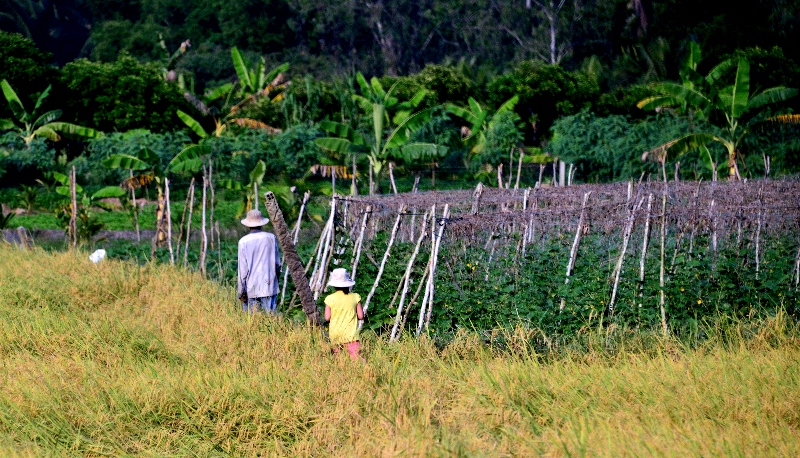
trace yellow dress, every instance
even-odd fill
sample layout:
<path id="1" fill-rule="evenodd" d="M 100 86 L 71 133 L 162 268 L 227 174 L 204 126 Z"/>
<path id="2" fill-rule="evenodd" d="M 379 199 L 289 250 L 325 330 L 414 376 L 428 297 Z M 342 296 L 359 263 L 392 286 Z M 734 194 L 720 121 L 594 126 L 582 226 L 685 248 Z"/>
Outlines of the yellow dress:
<path id="1" fill-rule="evenodd" d="M 327 296 L 324 301 L 327 306 L 331 308 L 331 318 L 328 332 L 331 343 L 337 345 L 345 344 L 358 340 L 358 328 L 357 305 L 361 300 L 360 295 L 355 293 L 346 294 L 340 290 Z"/>

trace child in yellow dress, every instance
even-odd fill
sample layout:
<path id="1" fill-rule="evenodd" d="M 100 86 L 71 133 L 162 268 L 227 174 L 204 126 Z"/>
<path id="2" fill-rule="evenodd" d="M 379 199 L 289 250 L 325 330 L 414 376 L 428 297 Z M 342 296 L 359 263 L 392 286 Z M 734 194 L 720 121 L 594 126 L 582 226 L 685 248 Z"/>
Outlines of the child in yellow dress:
<path id="1" fill-rule="evenodd" d="M 359 294 L 350 292 L 355 283 L 350 277 L 346 269 L 342 268 L 332 270 L 327 286 L 335 288 L 335 292 L 327 296 L 324 301 L 325 305 L 324 317 L 326 321 L 330 321 L 328 333 L 333 348 L 333 352 L 338 353 L 343 347 L 349 354 L 351 359 L 356 360 L 360 358 L 360 349 L 358 321 L 364 319 L 364 315 Z"/>

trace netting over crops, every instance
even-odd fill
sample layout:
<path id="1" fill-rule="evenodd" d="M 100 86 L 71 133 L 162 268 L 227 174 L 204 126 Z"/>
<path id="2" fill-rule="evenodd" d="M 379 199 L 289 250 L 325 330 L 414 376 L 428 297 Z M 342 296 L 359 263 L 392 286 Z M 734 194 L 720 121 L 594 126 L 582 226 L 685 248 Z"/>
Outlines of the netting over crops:
<path id="1" fill-rule="evenodd" d="M 588 301 L 585 291 L 600 291 L 594 300 L 610 313 L 621 295 L 631 299 L 626 307 L 639 306 L 661 294 L 661 324 L 666 327 L 664 283 L 680 278 L 679 266 L 707 259 L 712 278 L 718 262 L 717 254 L 726 249 L 736 253 L 735 266 L 762 283 L 767 275 L 761 265 L 779 255 L 792 270 L 772 282 L 796 289 L 800 275 L 800 181 L 762 181 L 740 182 L 653 182 L 516 189 L 478 188 L 470 190 L 375 196 L 336 196 L 331 203 L 334 210 L 317 244 L 310 286 L 320 292 L 331 263 L 357 269 L 363 252 L 368 253 L 370 277 L 360 280 L 373 285 L 370 293 L 393 298 L 383 306 L 397 313 L 394 327 L 402 329 L 412 306 L 420 312 L 417 330 L 444 306 L 434 299 L 441 292 L 463 298 L 470 296 L 461 282 L 483 281 L 511 285 L 505 300 L 521 316 L 518 304 L 525 301 L 535 308 L 560 313 L 572 306 L 581 306 Z M 584 296 L 570 296 L 570 279 L 583 275 L 605 285 L 599 289 L 583 288 Z M 645 278 L 656 279 L 661 277 L 658 287 L 645 286 Z M 536 299 L 538 295 L 547 293 L 556 303 Z M 546 281 L 530 277 L 539 275 L 553 277 Z M 695 265 L 692 272 L 698 279 L 701 273 Z M 403 295 L 414 296 L 403 305 Z M 416 295 L 410 285 L 418 285 Z M 475 275 L 479 264 L 481 278 Z M 481 305 L 478 294 L 473 301 Z"/>

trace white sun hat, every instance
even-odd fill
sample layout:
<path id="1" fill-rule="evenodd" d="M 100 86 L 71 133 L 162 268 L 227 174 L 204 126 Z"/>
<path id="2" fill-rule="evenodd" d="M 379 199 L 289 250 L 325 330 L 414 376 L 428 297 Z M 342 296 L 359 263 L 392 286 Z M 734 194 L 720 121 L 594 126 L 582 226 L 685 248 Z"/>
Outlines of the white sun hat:
<path id="1" fill-rule="evenodd" d="M 269 222 L 268 218 L 263 217 L 262 213 L 258 210 L 252 210 L 248 211 L 245 219 L 241 220 L 241 224 L 248 227 L 260 227 L 265 225 Z"/>
<path id="2" fill-rule="evenodd" d="M 349 274 L 345 268 L 337 268 L 331 272 L 327 286 L 332 287 L 350 287 L 356 284 L 350 277 Z"/>

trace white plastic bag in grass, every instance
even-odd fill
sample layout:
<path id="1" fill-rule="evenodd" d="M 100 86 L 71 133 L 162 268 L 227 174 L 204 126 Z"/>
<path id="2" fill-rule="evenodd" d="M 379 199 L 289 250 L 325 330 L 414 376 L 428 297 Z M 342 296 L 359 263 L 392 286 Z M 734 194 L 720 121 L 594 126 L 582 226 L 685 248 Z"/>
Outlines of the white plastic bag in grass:
<path id="1" fill-rule="evenodd" d="M 96 264 L 102 260 L 106 257 L 106 251 L 103 249 L 98 249 L 89 256 L 90 261 L 91 261 Z"/>

